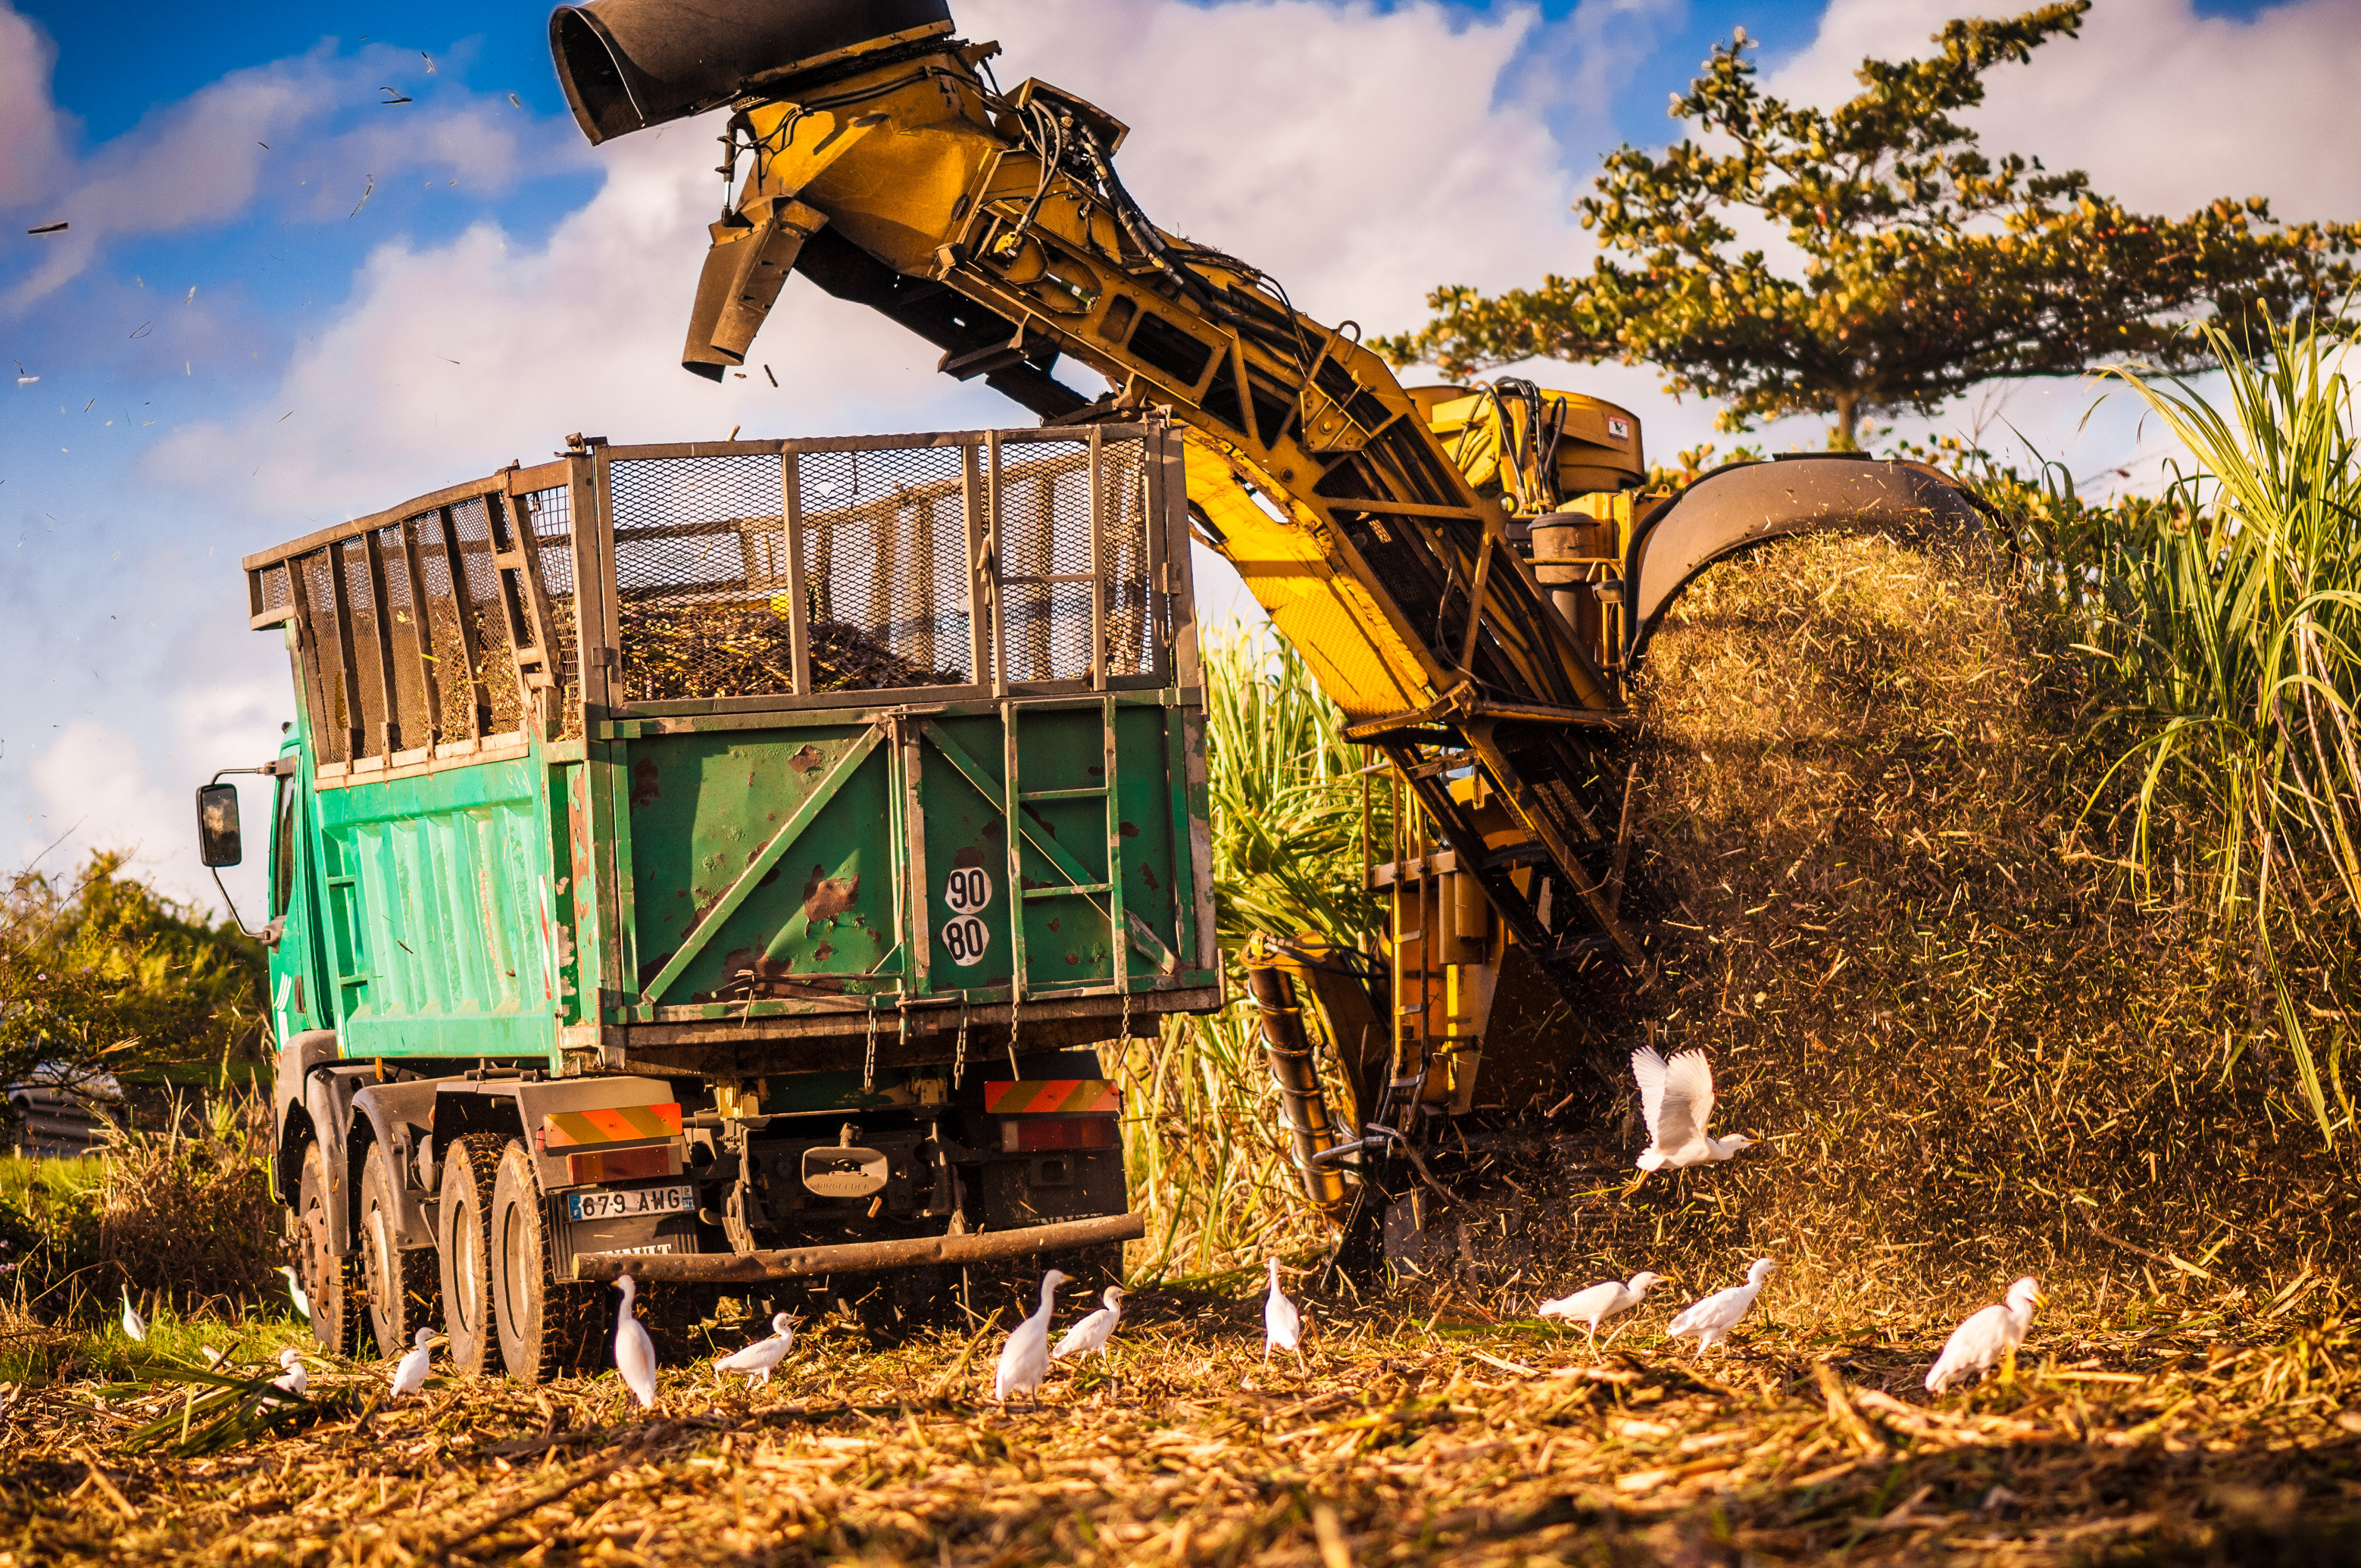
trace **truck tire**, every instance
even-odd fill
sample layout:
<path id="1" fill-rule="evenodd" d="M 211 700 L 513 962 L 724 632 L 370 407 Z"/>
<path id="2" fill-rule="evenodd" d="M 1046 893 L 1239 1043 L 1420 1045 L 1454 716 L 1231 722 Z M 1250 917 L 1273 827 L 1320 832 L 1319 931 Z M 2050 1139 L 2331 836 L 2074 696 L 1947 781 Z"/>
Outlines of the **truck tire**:
<path id="1" fill-rule="evenodd" d="M 531 1386 L 594 1364 L 600 1347 L 605 1314 L 598 1286 L 574 1283 L 565 1277 L 572 1260 L 558 1254 L 562 1241 L 536 1180 L 533 1160 L 522 1144 L 510 1142 L 500 1157 L 490 1209 L 493 1305 L 501 1361 L 511 1376 Z"/>
<path id="2" fill-rule="evenodd" d="M 435 1254 L 428 1249 L 404 1250 L 401 1245 L 401 1189 L 391 1158 L 381 1143 L 372 1143 L 365 1157 L 360 1190 L 360 1217 L 357 1231 L 362 1289 L 372 1334 L 381 1356 L 398 1355 L 411 1347 L 417 1329 L 433 1324 L 440 1310 L 440 1281 Z"/>
<path id="3" fill-rule="evenodd" d="M 445 1156 L 437 1249 L 448 1354 L 456 1371 L 465 1376 L 496 1375 L 501 1370 L 500 1349 L 493 1321 L 490 1218 L 498 1168 L 503 1151 L 512 1141 L 499 1134 L 467 1134 L 455 1142 Z"/>
<path id="4" fill-rule="evenodd" d="M 314 1140 L 304 1148 L 299 1182 L 297 1239 L 300 1250 L 298 1269 L 310 1307 L 311 1323 L 315 1341 L 324 1351 L 338 1356 L 353 1356 L 360 1351 L 366 1321 L 361 1307 L 361 1292 L 355 1260 L 332 1251 L 329 1204 L 341 1201 L 331 1184 L 322 1146 Z"/>

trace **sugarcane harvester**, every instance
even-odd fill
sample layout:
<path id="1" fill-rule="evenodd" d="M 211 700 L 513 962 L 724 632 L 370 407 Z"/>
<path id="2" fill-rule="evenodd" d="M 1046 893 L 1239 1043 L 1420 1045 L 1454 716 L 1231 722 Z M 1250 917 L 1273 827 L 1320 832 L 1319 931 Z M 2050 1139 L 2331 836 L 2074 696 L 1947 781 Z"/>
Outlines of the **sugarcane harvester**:
<path id="1" fill-rule="evenodd" d="M 1728 467 L 1670 497 L 1647 496 L 1640 421 L 1610 402 L 1507 378 L 1484 387 L 1404 388 L 1352 324 L 1315 322 L 1250 263 L 1158 227 L 1126 188 L 1115 162 L 1127 127 L 1111 113 L 1037 78 L 1003 91 L 989 66 L 999 46 L 960 40 L 944 0 L 755 0 L 720 14 L 675 0 L 598 0 L 554 13 L 552 46 L 573 112 L 593 143 L 726 105 L 723 206 L 696 288 L 683 365 L 715 379 L 741 366 L 790 274 L 888 316 L 941 348 L 940 371 L 995 388 L 1051 427 L 1080 432 L 1166 410 L 1183 430 L 1190 514 L 1202 542 L 1226 557 L 1337 705 L 1402 805 L 1367 872 L 1391 903 L 1388 928 L 1371 936 L 1272 932 L 1253 944 L 1247 968 L 1311 1197 L 1341 1213 L 1349 1159 L 1368 1190 L 1478 1123 L 1537 1107 L 1608 1110 L 1635 1000 L 1650 986 L 1649 933 L 1626 905 L 1629 680 L 1668 603 L 1705 566 L 1759 542 L 1809 531 L 1973 526 L 1967 492 L 1929 467 L 1833 455 Z M 1329 1111 L 1312 1062 L 1320 1043 L 1335 1050 L 1351 1104 Z M 1105 379 L 1093 397 L 1056 374 L 1069 360 Z"/>

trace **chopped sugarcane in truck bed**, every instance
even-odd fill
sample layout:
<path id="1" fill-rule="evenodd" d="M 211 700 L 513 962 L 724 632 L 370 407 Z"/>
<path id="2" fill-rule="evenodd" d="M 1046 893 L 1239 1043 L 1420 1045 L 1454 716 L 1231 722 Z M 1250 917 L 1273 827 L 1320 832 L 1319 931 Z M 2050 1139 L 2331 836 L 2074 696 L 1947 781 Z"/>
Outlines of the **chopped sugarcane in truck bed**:
<path id="1" fill-rule="evenodd" d="M 1079 432 L 1033 431 L 621 447 L 583 437 L 555 461 L 456 486 L 247 558 L 252 625 L 279 631 L 291 652 L 297 718 L 269 764 L 225 772 L 200 794 L 200 831 L 208 865 L 241 859 L 234 772 L 272 775 L 276 795 L 267 841 L 272 1022 L 278 1041 L 274 1176 L 301 1253 L 316 1335 L 327 1349 L 405 1346 L 421 1325 L 447 1332 L 460 1369 L 549 1376 L 598 1356 L 606 1281 L 632 1273 L 659 1317 L 696 1313 L 723 1291 L 839 1290 L 846 1276 L 884 1276 L 898 1300 L 941 1292 L 966 1270 L 1055 1255 L 1104 1267 L 1141 1232 L 1126 1207 L 1118 1103 L 1091 1047 L 1153 1033 L 1160 1014 L 1219 1003 L 1182 459 L 1177 433 L 1157 418 Z"/>

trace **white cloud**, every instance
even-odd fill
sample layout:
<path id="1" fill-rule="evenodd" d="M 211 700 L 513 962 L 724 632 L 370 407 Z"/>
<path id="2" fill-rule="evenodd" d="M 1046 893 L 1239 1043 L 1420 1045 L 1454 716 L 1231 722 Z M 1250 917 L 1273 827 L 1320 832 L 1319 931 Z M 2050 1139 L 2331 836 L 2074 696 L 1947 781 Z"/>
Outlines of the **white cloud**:
<path id="1" fill-rule="evenodd" d="M 49 82 L 55 52 L 30 23 L 0 2 L 0 209 L 71 226 L 42 240 L 30 263 L 0 296 L 0 306 L 21 312 L 84 271 L 112 241 L 231 222 L 248 211 L 267 180 L 316 222 L 343 216 L 373 179 L 393 180 L 423 166 L 476 187 L 501 188 L 520 170 L 522 116 L 502 113 L 496 100 L 449 88 L 390 118 L 352 118 L 371 113 L 388 50 L 371 49 L 351 60 L 335 58 L 324 46 L 305 56 L 231 72 L 188 96 L 154 108 L 131 128 L 85 155 L 71 150 L 71 120 L 53 102 Z"/>
<path id="2" fill-rule="evenodd" d="M 2361 78 L 2361 0 L 2290 0 L 2244 17 L 2197 15 L 2191 0 L 2099 0 L 2076 38 L 2045 43 L 2028 65 L 2002 64 L 1987 74 L 1988 103 L 1972 117 L 1993 150 L 2038 155 L 2050 169 L 2084 168 L 2099 188 L 2138 209 L 2179 214 L 2219 196 L 2267 195 L 2283 217 L 2350 219 L 2361 205 L 2361 143 L 2351 127 L 2352 82 Z M 1831 105 L 1859 90 L 1851 75 L 1864 57 L 1899 59 L 1932 53 L 1931 36 L 1963 8 L 1957 0 L 1831 0 L 1811 48 L 1767 74 L 1771 92 Z"/>
<path id="3" fill-rule="evenodd" d="M 148 471 L 232 495 L 294 519 L 362 514 L 522 456 L 533 461 L 577 429 L 632 441 L 904 429 L 1024 421 L 1013 404 L 933 376 L 934 349 L 866 311 L 792 284 L 755 347 L 785 388 L 774 392 L 758 369 L 717 388 L 677 368 L 689 300 L 720 192 L 708 158 L 717 120 L 638 134 L 598 151 L 606 183 L 541 245 L 525 245 L 486 223 L 445 246 L 381 247 L 361 271 L 350 311 L 300 354 L 269 402 L 160 443 Z M 1505 90 L 1539 24 L 1527 9 L 1474 18 L 1423 4 L 1389 11 L 1310 0 L 1261 0 L 1202 7 L 1159 0 L 1004 0 L 961 7 L 968 36 L 1003 39 L 1002 80 L 1036 74 L 1093 98 L 1137 128 L 1119 158 L 1127 182 L 1160 224 L 1239 254 L 1279 278 L 1303 309 L 1386 330 L 1421 320 L 1424 291 L 1445 280 L 1502 286 L 1565 263 L 1582 242 L 1567 209 L 1573 190 L 1536 101 Z"/>

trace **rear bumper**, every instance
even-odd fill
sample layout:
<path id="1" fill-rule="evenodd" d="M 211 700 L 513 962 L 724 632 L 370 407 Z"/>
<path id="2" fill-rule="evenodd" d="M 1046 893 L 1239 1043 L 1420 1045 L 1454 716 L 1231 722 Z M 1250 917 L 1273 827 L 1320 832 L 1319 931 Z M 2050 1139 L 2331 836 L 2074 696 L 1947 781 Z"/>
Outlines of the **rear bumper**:
<path id="1" fill-rule="evenodd" d="M 611 1281 L 627 1272 L 642 1282 L 746 1283 L 793 1277 L 867 1273 L 933 1266 L 955 1266 L 999 1261 L 1129 1241 L 1146 1234 L 1142 1217 L 1126 1213 L 997 1232 L 741 1253 L 672 1254 L 598 1253 L 574 1255 L 574 1278 L 577 1281 Z"/>

